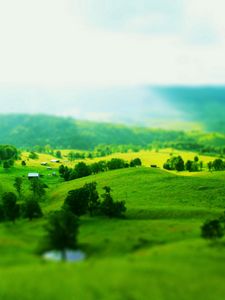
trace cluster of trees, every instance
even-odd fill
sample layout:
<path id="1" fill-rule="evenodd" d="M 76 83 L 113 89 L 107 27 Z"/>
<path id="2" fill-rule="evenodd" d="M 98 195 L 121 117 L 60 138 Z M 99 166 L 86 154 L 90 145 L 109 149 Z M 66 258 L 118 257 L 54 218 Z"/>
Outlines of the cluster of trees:
<path id="1" fill-rule="evenodd" d="M 47 185 L 43 183 L 40 179 L 34 179 L 30 180 L 30 186 L 29 188 L 31 193 L 25 197 L 24 193 L 23 184 L 23 177 L 16 177 L 13 185 L 17 193 L 11 192 L 7 192 L 2 195 L 0 202 L 0 221 L 10 221 L 15 222 L 16 219 L 21 218 L 26 218 L 30 219 L 42 217 L 43 214 L 39 202 L 42 199 L 46 192 Z"/>
<path id="2" fill-rule="evenodd" d="M 123 218 L 126 210 L 125 201 L 114 201 L 114 200 L 111 194 L 111 188 L 105 185 L 103 194 L 100 199 L 97 189 L 97 182 L 91 182 L 78 189 L 71 190 L 68 194 L 60 211 L 52 212 L 48 218 L 48 222 L 46 228 L 47 233 L 46 238 L 47 247 L 50 249 L 55 249 L 61 251 L 63 260 L 66 260 L 66 249 L 76 249 L 78 246 L 79 217 L 88 213 L 90 216 L 99 215 L 103 215 L 112 218 Z"/>
<path id="3" fill-rule="evenodd" d="M 69 192 L 64 202 L 63 208 L 68 209 L 78 217 L 85 214 L 89 213 L 90 216 L 97 215 L 104 215 L 110 217 L 123 217 L 126 210 L 125 201 L 114 201 L 111 192 L 111 188 L 107 186 L 103 188 L 105 192 L 100 197 L 97 190 L 97 185 L 96 181 L 91 183 L 85 184 L 82 188 L 76 189 Z M 102 202 L 101 200 L 102 197 Z"/>
<path id="4" fill-rule="evenodd" d="M 88 176 L 92 174 L 96 174 L 102 172 L 108 171 L 109 170 L 113 170 L 131 167 L 141 166 L 142 164 L 140 158 L 136 158 L 130 161 L 130 163 L 129 163 L 122 159 L 118 158 L 113 158 L 109 161 L 101 161 L 93 163 L 89 165 L 83 162 L 78 162 L 80 163 L 76 164 L 74 168 L 68 168 L 67 166 L 61 165 L 59 168 L 59 172 L 61 177 L 66 181 L 72 180 Z"/>
<path id="5" fill-rule="evenodd" d="M 222 159 L 218 158 L 219 159 L 215 159 L 215 160 L 208 163 L 208 167 L 209 171 L 221 171 L 225 170 L 225 163 Z"/>
<path id="6" fill-rule="evenodd" d="M 201 228 L 201 236 L 206 239 L 213 240 L 224 237 L 225 231 L 225 212 L 222 216 L 217 219 L 211 220 L 209 220 L 204 223 Z"/>
<path id="7" fill-rule="evenodd" d="M 186 170 L 190 172 L 197 172 L 203 169 L 203 162 L 201 161 L 199 161 L 199 157 L 197 156 L 195 156 L 194 160 L 189 160 L 185 162 L 181 156 L 172 156 L 171 158 L 167 160 L 167 161 L 163 166 L 164 169 L 171 170 L 182 171 Z"/>
<path id="8" fill-rule="evenodd" d="M 0 145 L 0 165 L 2 165 L 4 169 L 8 169 L 12 166 L 13 166 L 15 161 L 18 159 L 19 155 L 18 151 L 14 146 L 10 145 Z"/>

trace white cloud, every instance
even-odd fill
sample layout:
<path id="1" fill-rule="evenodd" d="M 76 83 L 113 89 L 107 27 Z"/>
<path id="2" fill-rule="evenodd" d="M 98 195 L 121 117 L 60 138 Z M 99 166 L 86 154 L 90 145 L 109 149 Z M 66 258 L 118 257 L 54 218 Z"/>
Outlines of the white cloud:
<path id="1" fill-rule="evenodd" d="M 186 0 L 185 12 L 186 16 L 180 35 L 176 32 L 161 36 L 134 33 L 125 31 L 117 32 L 110 31 L 103 28 L 94 28 L 84 22 L 85 18 L 72 13 L 69 0 L 19 0 L 0 0 L 0 35 L 1 39 L 0 56 L 0 83 L 12 85 L 51 86 L 76 86 L 80 87 L 99 86 L 137 85 L 144 84 L 176 84 L 225 83 L 225 63 L 223 56 L 225 45 L 223 34 L 225 27 L 223 13 L 225 4 L 219 0 L 212 1 L 208 0 Z M 190 38 L 201 25 L 203 33 L 208 26 L 220 39 L 220 44 L 214 43 L 207 45 L 190 42 Z M 144 25 L 149 22 L 147 17 L 142 20 L 141 16 L 137 16 L 135 26 Z M 163 22 L 162 17 L 156 14 L 151 22 Z"/>

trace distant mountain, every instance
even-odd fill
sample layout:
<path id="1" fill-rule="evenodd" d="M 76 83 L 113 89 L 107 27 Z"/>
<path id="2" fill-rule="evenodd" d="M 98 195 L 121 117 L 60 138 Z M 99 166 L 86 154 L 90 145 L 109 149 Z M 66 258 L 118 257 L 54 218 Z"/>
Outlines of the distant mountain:
<path id="1" fill-rule="evenodd" d="M 42 115 L 27 115 L 14 114 L 10 115 L 0 115 L 0 144 L 12 144 L 18 147 L 25 148 L 30 148 L 37 145 L 42 146 L 49 145 L 54 148 L 81 149 L 91 150 L 96 146 L 102 144 L 109 145 L 135 145 L 145 147 L 149 145 L 170 146 L 174 146 L 189 150 L 198 150 L 205 146 L 224 147 L 225 143 L 225 134 L 207 134 L 196 132 L 186 133 L 182 131 L 176 131 L 157 129 L 152 129 L 144 127 L 138 127 L 107 123 L 101 123 L 86 121 L 77 121 L 72 118 L 70 118 Z"/>
<path id="2" fill-rule="evenodd" d="M 27 88 L 4 88 L 0 87 L 0 113 L 12 113 L 41 114 L 67 116 L 77 119 L 113 123 L 160 128 L 184 130 L 197 129 L 201 128 L 205 130 L 214 131 L 225 132 L 225 86 L 208 86 L 204 87 L 176 86 L 169 87 L 157 86 L 134 86 L 135 87 L 74 89 L 65 89 L 59 88 L 49 89 Z"/>

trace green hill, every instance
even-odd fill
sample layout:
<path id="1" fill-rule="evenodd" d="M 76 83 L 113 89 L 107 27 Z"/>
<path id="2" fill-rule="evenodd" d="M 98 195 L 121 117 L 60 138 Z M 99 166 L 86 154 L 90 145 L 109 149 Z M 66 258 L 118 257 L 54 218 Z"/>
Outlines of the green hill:
<path id="1" fill-rule="evenodd" d="M 93 122 L 77 121 L 71 118 L 67 118 L 43 115 L 0 115 L 0 139 L 2 144 L 11 144 L 24 149 L 33 147 L 37 145 L 42 146 L 49 145 L 55 149 L 85 149 L 90 150 L 100 144 L 111 145 L 134 145 L 142 147 L 146 147 L 150 145 L 163 147 L 168 146 L 175 147 L 182 149 L 198 151 L 206 147 L 224 147 L 225 141 L 225 134 L 193 132 L 187 132 L 147 128 L 141 127 L 135 127 L 105 123 L 97 123 Z"/>
<path id="2" fill-rule="evenodd" d="M 208 300 L 222 300 L 225 292 L 224 285 L 224 263 L 225 255 L 222 246 L 211 246 L 200 238 L 200 225 L 207 219 L 219 216 L 224 211 L 224 172 L 203 175 L 187 176 L 180 176 L 160 170 L 142 167 L 138 168 L 112 171 L 56 185 L 48 191 L 49 200 L 42 204 L 46 216 L 50 210 L 60 208 L 68 191 L 77 188 L 90 181 L 97 181 L 100 194 L 104 185 L 110 185 L 113 190 L 113 195 L 116 200 L 125 200 L 127 204 L 127 218 L 122 220 L 97 217 L 91 218 L 87 216 L 81 218 L 79 241 L 82 248 L 88 255 L 88 260 L 75 264 L 64 263 L 56 264 L 43 262 L 37 252 L 44 235 L 43 226 L 46 220 L 28 222 L 23 220 L 19 221 L 15 224 L 0 224 L 0 298 L 8 300 L 17 299 L 27 300 L 64 299 L 83 299 L 87 300 L 108 299 L 137 299 L 172 300 L 176 299 L 185 300 L 193 299 Z"/>

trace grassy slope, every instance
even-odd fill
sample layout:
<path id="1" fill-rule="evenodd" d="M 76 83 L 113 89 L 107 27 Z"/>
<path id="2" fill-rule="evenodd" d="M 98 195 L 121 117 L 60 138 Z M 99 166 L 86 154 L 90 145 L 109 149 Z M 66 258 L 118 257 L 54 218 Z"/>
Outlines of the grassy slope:
<path id="1" fill-rule="evenodd" d="M 110 220 L 102 218 L 96 218 L 82 217 L 79 239 L 82 246 L 88 254 L 88 260 L 78 264 L 57 264 L 43 263 L 36 253 L 44 234 L 43 225 L 45 220 L 29 222 L 25 221 L 18 221 L 16 225 L 8 224 L 0 224 L 0 299 L 97 299 L 192 299 L 223 299 L 225 290 L 223 286 L 224 270 L 224 248 L 210 246 L 199 237 L 201 224 L 207 218 L 218 216 L 224 210 L 224 172 L 191 176 L 180 176 L 159 170 L 142 167 L 138 168 L 113 171 L 65 183 L 60 184 L 49 191 L 50 200 L 43 204 L 46 213 L 51 210 L 60 207 L 67 192 L 71 189 L 81 186 L 86 182 L 97 181 L 100 193 L 103 185 L 110 185 L 113 189 L 113 196 L 117 199 L 125 200 L 128 208 L 127 219 L 123 220 Z M 17 166 L 11 172 L 11 180 L 15 175 L 21 168 Z M 44 168 L 37 163 L 36 168 Z M 7 178 L 2 173 L 1 178 Z M 48 179 L 51 187 L 52 182 Z"/>

